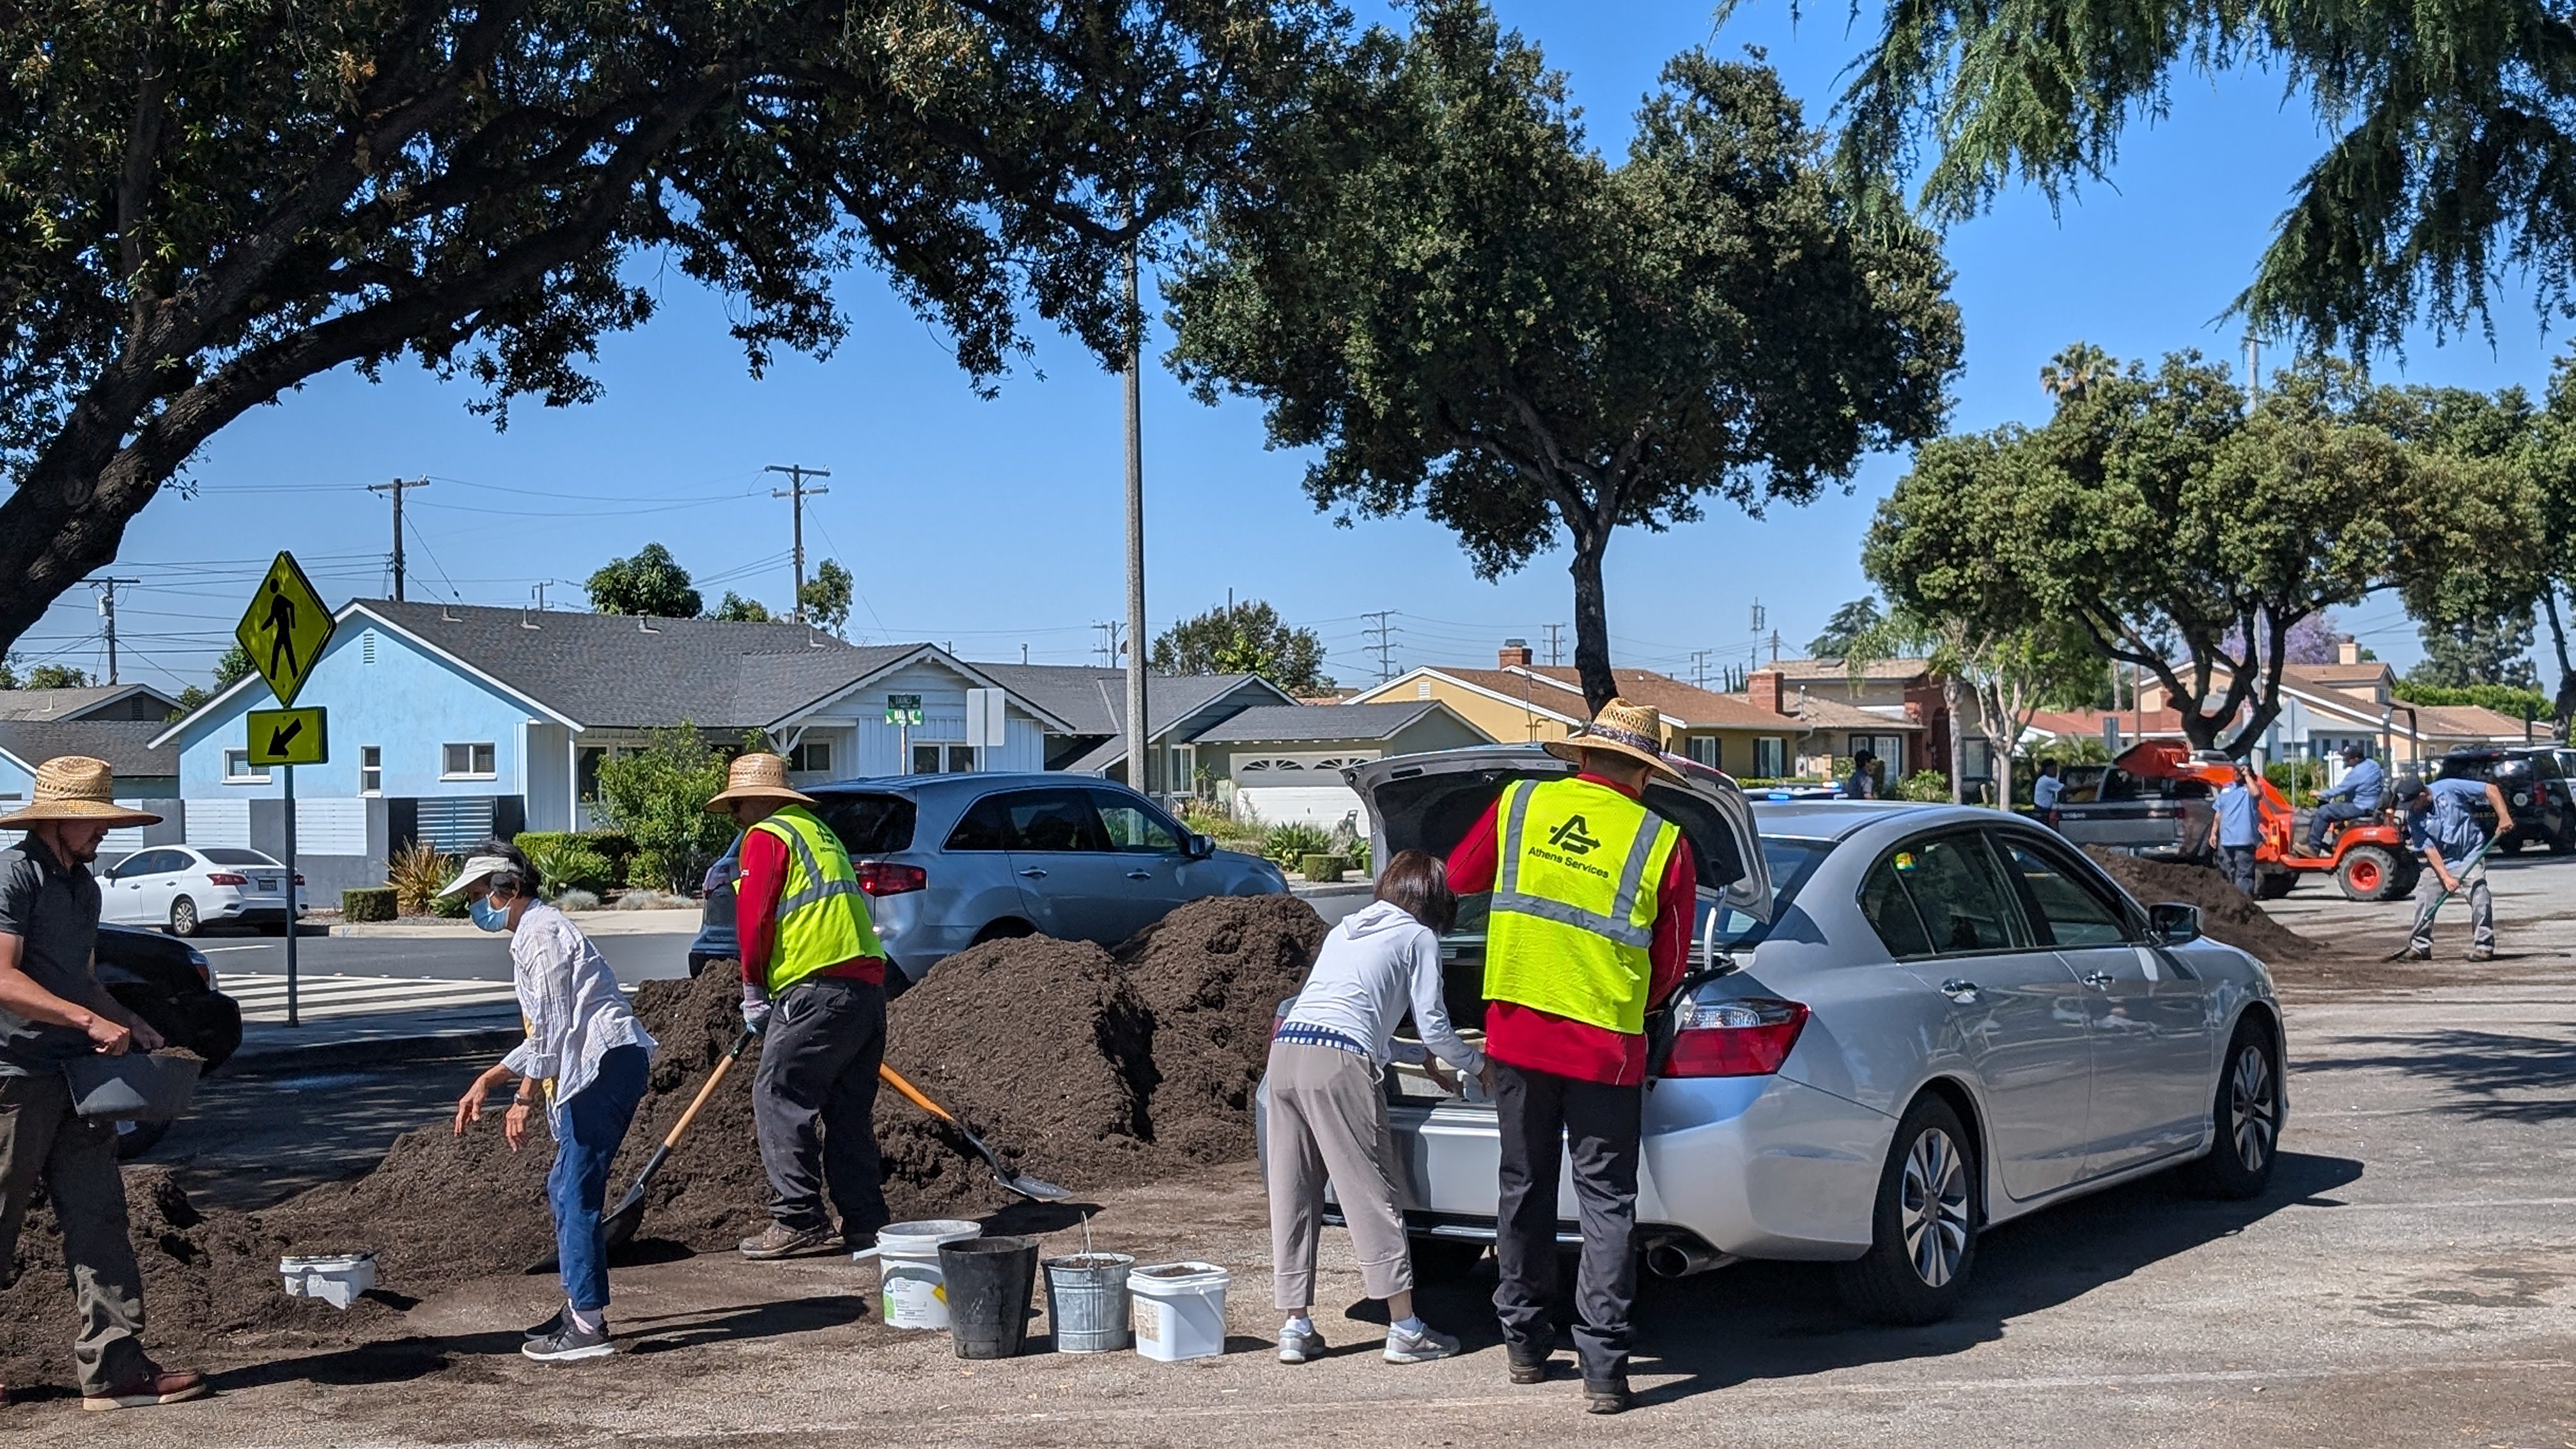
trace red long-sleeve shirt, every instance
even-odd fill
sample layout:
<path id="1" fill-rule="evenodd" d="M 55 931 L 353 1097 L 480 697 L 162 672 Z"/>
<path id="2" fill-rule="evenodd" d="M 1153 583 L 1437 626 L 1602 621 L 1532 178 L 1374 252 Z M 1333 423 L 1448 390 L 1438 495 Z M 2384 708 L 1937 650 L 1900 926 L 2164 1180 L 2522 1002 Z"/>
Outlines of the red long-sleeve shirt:
<path id="1" fill-rule="evenodd" d="M 1510 1065 L 1586 1081 L 1615 1085 L 1643 1083 L 1648 1058 L 1645 1036 L 1618 1032 L 1514 1003 L 1497 1001 L 1488 1004 L 1485 1021 L 1487 1053 Z M 1687 969 L 1695 914 L 1696 862 L 1687 838 L 1677 841 L 1658 891 L 1658 911 L 1650 942 L 1649 1009 L 1659 1005 L 1679 983 Z M 1461 895 L 1492 890 L 1498 869 L 1498 797 L 1446 860 L 1450 887 Z M 1613 780 L 1586 772 L 1575 777 L 1637 799 L 1638 793 Z"/>
<path id="2" fill-rule="evenodd" d="M 767 984 L 769 959 L 775 943 L 776 910 L 788 874 L 788 846 L 772 832 L 756 829 L 747 832 L 742 847 L 735 916 L 743 982 Z M 865 956 L 838 963 L 816 974 L 883 985 L 885 962 L 877 957 Z"/>

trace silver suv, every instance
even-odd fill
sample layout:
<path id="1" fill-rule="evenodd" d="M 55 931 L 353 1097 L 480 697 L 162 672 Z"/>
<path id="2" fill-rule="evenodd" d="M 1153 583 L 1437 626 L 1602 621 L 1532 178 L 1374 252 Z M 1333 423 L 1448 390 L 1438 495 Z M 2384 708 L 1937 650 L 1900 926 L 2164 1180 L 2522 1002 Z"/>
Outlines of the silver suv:
<path id="1" fill-rule="evenodd" d="M 1189 834 L 1146 797 L 1108 780 L 1071 774 L 976 774 L 908 776 L 810 787 L 817 813 L 838 835 L 853 861 L 876 927 L 897 969 L 887 980 L 890 995 L 917 981 L 939 960 L 988 939 L 1035 934 L 1114 945 L 1193 898 L 1285 893 L 1286 881 L 1278 867 L 1255 857 L 1216 849 L 1207 837 Z M 693 973 L 713 959 L 736 957 L 735 898 L 740 838 L 708 872 L 702 930 L 688 952 Z"/>

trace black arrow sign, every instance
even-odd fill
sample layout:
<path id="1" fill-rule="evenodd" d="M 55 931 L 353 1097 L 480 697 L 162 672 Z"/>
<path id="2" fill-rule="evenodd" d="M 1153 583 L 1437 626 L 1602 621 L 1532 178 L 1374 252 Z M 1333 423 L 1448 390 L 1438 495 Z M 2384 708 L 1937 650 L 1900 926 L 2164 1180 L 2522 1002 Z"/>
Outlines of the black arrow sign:
<path id="1" fill-rule="evenodd" d="M 269 748 L 267 753 L 272 756 L 281 756 L 285 754 L 289 743 L 302 731 L 303 721 L 299 718 L 288 723 L 273 731 Z"/>

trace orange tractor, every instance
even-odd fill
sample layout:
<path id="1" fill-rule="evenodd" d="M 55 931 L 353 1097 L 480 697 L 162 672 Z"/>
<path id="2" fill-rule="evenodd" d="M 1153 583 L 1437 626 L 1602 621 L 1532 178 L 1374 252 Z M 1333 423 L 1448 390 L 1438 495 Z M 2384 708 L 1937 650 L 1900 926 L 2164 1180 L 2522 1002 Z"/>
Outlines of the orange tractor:
<path id="1" fill-rule="evenodd" d="M 2422 867 L 2384 807 L 2380 816 L 2346 823 L 2322 855 L 2306 853 L 2293 805 L 2274 784 L 2258 775 L 2254 783 L 2261 834 L 2257 851 L 2259 896 L 2268 900 L 2289 894 L 2304 873 L 2330 873 L 2348 900 L 2383 901 L 2411 894 Z M 2141 778 L 2193 779 L 2205 783 L 2213 794 L 2234 781 L 2234 762 L 2219 754 L 2191 751 L 2177 743 L 2147 740 L 2123 752 L 2115 762 L 2117 767 Z M 2204 843 L 2192 840 L 2186 847 L 2197 854 Z"/>

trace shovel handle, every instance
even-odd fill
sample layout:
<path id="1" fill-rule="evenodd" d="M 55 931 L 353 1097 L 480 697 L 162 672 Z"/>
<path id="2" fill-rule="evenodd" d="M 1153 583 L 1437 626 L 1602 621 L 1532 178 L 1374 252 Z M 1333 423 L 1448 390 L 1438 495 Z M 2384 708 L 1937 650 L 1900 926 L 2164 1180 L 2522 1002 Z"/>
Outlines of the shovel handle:
<path id="1" fill-rule="evenodd" d="M 956 1118 L 889 1066 L 881 1063 L 879 1070 L 880 1077 L 918 1108 L 951 1125 L 964 1130 Z"/>
<path id="2" fill-rule="evenodd" d="M 739 1037 L 731 1050 L 721 1058 L 691 1103 L 664 1138 L 661 1148 L 663 1154 L 676 1147 L 735 1063 L 757 1035 L 747 1030 Z"/>

